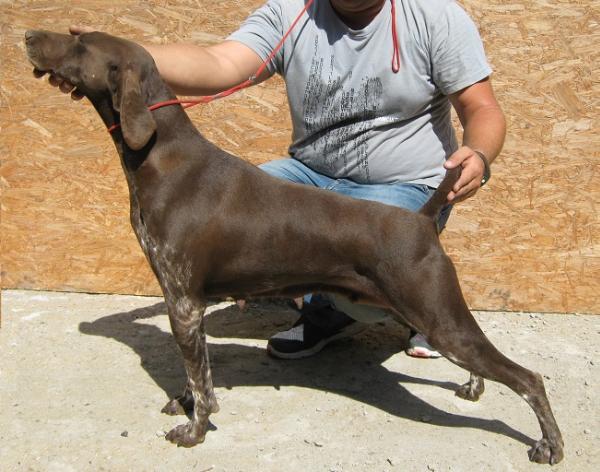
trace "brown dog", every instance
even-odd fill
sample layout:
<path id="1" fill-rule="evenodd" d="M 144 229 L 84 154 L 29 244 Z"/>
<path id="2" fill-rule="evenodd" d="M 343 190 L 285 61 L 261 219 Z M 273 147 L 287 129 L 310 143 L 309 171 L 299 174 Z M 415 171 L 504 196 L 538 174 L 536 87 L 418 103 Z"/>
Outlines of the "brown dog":
<path id="1" fill-rule="evenodd" d="M 174 415 L 193 408 L 192 420 L 171 430 L 166 436 L 171 442 L 190 447 L 204 440 L 209 415 L 218 410 L 211 379 L 203 320 L 207 298 L 231 296 L 240 299 L 264 296 L 297 296 L 308 292 L 331 291 L 388 309 L 398 321 L 422 333 L 448 359 L 471 372 L 471 380 L 456 392 L 461 398 L 476 401 L 484 389 L 482 377 L 503 383 L 525 399 L 536 413 L 544 436 L 530 450 L 531 461 L 554 464 L 563 458 L 563 441 L 549 405 L 541 376 L 521 367 L 498 352 L 481 331 L 464 302 L 453 265 L 441 247 L 434 221 L 458 175 L 450 171 L 438 191 L 419 214 L 377 203 L 351 199 L 322 190 L 281 181 L 214 146 L 200 135 L 178 104 L 150 112 L 146 106 L 175 97 L 161 79 L 151 57 L 140 45 L 97 32 L 74 36 L 32 30 L 25 34 L 28 57 L 38 72 L 50 72 L 74 84 L 92 102 L 107 127 L 121 123 L 113 137 L 129 185 L 132 227 L 162 287 L 174 336 L 182 352 L 188 380 L 184 393 L 164 406 L 163 412 Z M 310 218 L 311 225 L 298 224 Z"/>

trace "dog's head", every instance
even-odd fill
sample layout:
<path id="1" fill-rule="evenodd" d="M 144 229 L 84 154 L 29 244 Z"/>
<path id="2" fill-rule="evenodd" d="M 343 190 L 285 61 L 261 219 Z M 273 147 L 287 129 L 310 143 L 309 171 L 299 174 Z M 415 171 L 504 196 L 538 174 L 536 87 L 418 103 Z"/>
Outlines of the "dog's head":
<path id="1" fill-rule="evenodd" d="M 120 121 L 124 139 L 129 147 L 135 150 L 141 149 L 150 139 L 156 129 L 156 124 L 146 104 L 147 92 L 142 86 L 148 75 L 156 72 L 153 59 L 145 49 L 134 43 L 99 32 L 86 33 L 78 35 L 62 34 L 45 31 L 26 31 L 25 39 L 28 58 L 39 73 L 50 73 L 73 84 L 81 94 L 85 95 L 96 104 L 107 98 L 112 104 L 113 109 L 120 114 Z"/>

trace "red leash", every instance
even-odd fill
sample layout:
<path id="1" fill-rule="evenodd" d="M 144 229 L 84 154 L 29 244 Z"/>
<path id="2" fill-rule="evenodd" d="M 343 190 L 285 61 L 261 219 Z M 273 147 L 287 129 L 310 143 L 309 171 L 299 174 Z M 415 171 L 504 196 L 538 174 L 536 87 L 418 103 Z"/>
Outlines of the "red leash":
<path id="1" fill-rule="evenodd" d="M 400 55 L 396 24 L 396 17 L 395 0 L 391 0 L 391 26 L 393 47 L 392 66 L 392 70 L 394 73 L 398 73 L 400 66 Z"/>
<path id="2" fill-rule="evenodd" d="M 181 104 L 184 109 L 203 103 L 208 103 L 214 100 L 226 97 L 240 90 L 248 87 L 254 84 L 256 79 L 264 72 L 270 62 L 279 51 L 294 28 L 304 14 L 315 0 L 308 0 L 303 8 L 275 48 L 263 62 L 254 75 L 245 81 L 231 88 L 213 95 L 202 97 L 198 99 L 174 99 L 156 103 L 148 107 L 150 111 L 167 106 L 177 104 Z M 391 0 L 392 30 L 393 46 L 392 69 L 395 74 L 400 70 L 400 55 L 398 43 L 396 24 L 395 5 L 395 0 Z M 107 129 L 110 134 L 121 126 L 117 123 Z"/>

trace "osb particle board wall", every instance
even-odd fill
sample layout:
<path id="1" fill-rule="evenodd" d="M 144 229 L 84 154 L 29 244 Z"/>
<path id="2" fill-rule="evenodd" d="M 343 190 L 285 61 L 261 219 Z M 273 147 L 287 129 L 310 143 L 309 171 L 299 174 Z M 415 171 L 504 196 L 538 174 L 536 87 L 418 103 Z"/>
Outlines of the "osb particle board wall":
<path id="1" fill-rule="evenodd" d="M 495 73 L 494 86 L 508 119 L 509 131 L 504 152 L 493 168 L 494 178 L 475 198 L 456 209 L 444 236 L 444 244 L 456 264 L 471 308 L 559 312 L 600 313 L 599 282 L 600 278 L 599 161 L 598 111 L 599 91 L 599 2 L 469 0 L 462 3 L 478 23 Z M 79 23 L 144 42 L 193 41 L 205 45 L 225 37 L 261 0 L 111 2 L 94 0 L 77 1 L 0 1 L 2 72 L 1 91 L 1 243 L 2 287 L 146 294 L 158 294 L 158 287 L 129 227 L 126 188 L 116 154 L 97 115 L 86 102 L 73 102 L 41 81 L 33 79 L 23 51 L 22 39 L 25 29 L 40 28 L 64 31 L 70 23 Z M 282 81 L 276 80 L 221 101 L 189 110 L 191 117 L 210 140 L 256 164 L 285 154 L 291 132 Z"/>

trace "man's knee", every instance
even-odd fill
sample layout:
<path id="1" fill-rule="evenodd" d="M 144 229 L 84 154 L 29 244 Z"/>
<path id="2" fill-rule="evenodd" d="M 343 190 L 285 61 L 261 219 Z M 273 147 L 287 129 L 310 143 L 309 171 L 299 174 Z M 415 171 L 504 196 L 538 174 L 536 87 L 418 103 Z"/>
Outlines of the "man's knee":
<path id="1" fill-rule="evenodd" d="M 305 183 L 297 169 L 294 160 L 289 158 L 287 159 L 280 159 L 267 162 L 259 165 L 258 167 L 270 175 L 281 179 L 298 183 Z"/>

